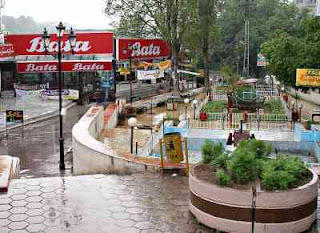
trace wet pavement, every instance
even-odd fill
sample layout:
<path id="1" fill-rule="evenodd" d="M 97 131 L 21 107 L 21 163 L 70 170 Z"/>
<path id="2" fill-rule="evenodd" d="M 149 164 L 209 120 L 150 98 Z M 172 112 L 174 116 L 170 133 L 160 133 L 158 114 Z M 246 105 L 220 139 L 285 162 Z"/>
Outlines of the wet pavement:
<path id="1" fill-rule="evenodd" d="M 38 177 L 53 176 L 66 175 L 60 173 L 58 164 L 59 160 L 59 117 L 55 117 L 49 120 L 21 127 L 16 129 L 8 130 L 8 135 L 6 138 L 5 133 L 0 134 L 0 154 L 5 155 L 9 154 L 20 158 L 21 176 L 23 178 Z M 64 127 L 65 151 L 72 145 L 71 136 L 72 127 L 85 112 L 88 108 L 88 106 L 75 106 L 68 110 L 67 114 L 64 118 Z M 66 157 L 66 163 L 67 167 L 70 167 L 70 158 Z M 71 174 L 71 169 L 66 170 L 66 174 Z"/>
<path id="2" fill-rule="evenodd" d="M 13 180 L 10 185 L 8 194 L 0 196 L 0 232 L 62 232 L 87 233 L 92 232 L 101 233 L 151 233 L 164 232 L 185 233 L 192 232 L 203 233 L 214 232 L 196 222 L 189 212 L 187 203 L 189 195 L 186 177 L 156 174 L 137 174 L 129 176 L 100 175 L 69 177 L 57 177 L 17 180 Z"/>

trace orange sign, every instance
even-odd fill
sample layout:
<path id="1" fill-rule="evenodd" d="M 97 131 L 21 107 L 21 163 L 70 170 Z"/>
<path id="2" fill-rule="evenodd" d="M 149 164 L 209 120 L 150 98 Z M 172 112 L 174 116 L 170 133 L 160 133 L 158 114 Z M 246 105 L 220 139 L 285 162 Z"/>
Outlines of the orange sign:
<path id="1" fill-rule="evenodd" d="M 297 69 L 296 74 L 296 86 L 303 86 L 316 87 L 320 87 L 320 69 Z"/>

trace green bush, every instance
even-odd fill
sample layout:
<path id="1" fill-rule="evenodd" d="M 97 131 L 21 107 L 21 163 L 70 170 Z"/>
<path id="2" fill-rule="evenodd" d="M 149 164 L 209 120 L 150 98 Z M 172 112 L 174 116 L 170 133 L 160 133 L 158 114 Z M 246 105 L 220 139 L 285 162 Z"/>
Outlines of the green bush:
<path id="1" fill-rule="evenodd" d="M 206 139 L 202 147 L 201 148 L 202 155 L 203 159 L 203 163 L 209 163 L 214 159 L 218 157 L 218 156 L 224 152 L 224 148 L 222 144 L 223 143 L 215 143 L 212 141 L 208 139 Z"/>
<path id="2" fill-rule="evenodd" d="M 218 169 L 216 173 L 217 183 L 218 185 L 223 186 L 230 186 L 231 182 L 231 181 L 230 177 L 226 174 L 224 170 L 220 169 Z"/>
<path id="3" fill-rule="evenodd" d="M 231 177 L 234 182 L 240 184 L 246 184 L 256 179 L 258 175 L 259 168 L 258 167 L 258 163 L 255 154 L 245 149 L 238 149 L 238 148 L 234 151 L 233 155 L 229 161 L 227 166 L 229 171 L 230 171 Z"/>
<path id="4" fill-rule="evenodd" d="M 170 114 L 167 115 L 163 118 L 167 121 L 173 121 L 173 126 L 178 126 L 180 122 L 180 120 L 178 118 L 174 117 Z"/>
<path id="5" fill-rule="evenodd" d="M 285 114 L 283 109 L 282 106 L 280 99 L 273 98 L 273 100 L 271 97 L 271 99 L 267 101 L 264 105 L 264 108 L 267 113 L 278 114 Z"/>
<path id="6" fill-rule="evenodd" d="M 207 112 L 223 112 L 223 111 L 227 106 L 227 102 L 225 101 L 211 101 L 213 102 L 209 102 L 203 106 L 201 110 Z"/>
<path id="7" fill-rule="evenodd" d="M 276 159 L 271 159 L 263 166 L 261 176 L 261 182 L 263 187 L 267 190 L 273 191 L 276 190 L 284 190 L 296 187 L 305 183 L 306 180 L 311 178 L 311 174 L 300 159 L 296 157 L 281 156 Z"/>
<path id="8" fill-rule="evenodd" d="M 253 139 L 254 140 L 244 140 L 240 141 L 240 142 L 237 149 L 241 150 L 244 149 L 249 151 L 255 154 L 256 158 L 260 158 L 268 156 L 272 151 L 272 147 L 271 144 L 267 144 L 262 141 Z"/>
<path id="9" fill-rule="evenodd" d="M 229 157 L 228 153 L 223 153 L 219 155 L 217 156 L 219 157 L 217 157 L 212 160 L 211 160 L 210 164 L 212 167 L 218 169 L 216 168 L 227 169 L 227 163 L 229 159 Z"/>

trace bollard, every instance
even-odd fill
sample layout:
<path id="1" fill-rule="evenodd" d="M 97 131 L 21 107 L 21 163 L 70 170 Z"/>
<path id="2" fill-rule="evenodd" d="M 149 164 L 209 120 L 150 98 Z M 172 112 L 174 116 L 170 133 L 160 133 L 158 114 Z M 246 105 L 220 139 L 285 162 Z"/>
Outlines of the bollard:
<path id="1" fill-rule="evenodd" d="M 136 142 L 136 156 L 138 153 L 138 142 Z"/>

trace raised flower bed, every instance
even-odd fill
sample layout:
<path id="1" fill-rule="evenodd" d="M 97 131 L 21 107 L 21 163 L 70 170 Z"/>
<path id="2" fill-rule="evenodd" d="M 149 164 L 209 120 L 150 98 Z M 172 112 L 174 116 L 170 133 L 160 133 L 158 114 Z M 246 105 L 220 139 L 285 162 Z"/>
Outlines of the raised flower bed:
<path id="1" fill-rule="evenodd" d="M 279 232 L 283 233 L 290 232 L 302 232 L 310 228 L 312 224 L 316 219 L 318 187 L 318 176 L 313 172 L 305 167 L 302 162 L 294 158 L 284 156 L 276 159 L 267 158 L 269 150 L 263 143 L 253 140 L 252 142 L 240 143 L 239 148 L 231 155 L 227 153 L 218 145 L 211 145 L 207 141 L 202 151 L 204 155 L 203 163 L 197 165 L 192 169 L 189 180 L 190 195 L 189 208 L 190 210 L 200 222 L 214 229 L 229 232 L 251 232 L 252 220 L 254 218 L 255 226 L 255 232 Z M 255 196 L 252 187 L 256 188 L 256 194 Z M 256 153 L 252 153 L 255 149 Z"/>

